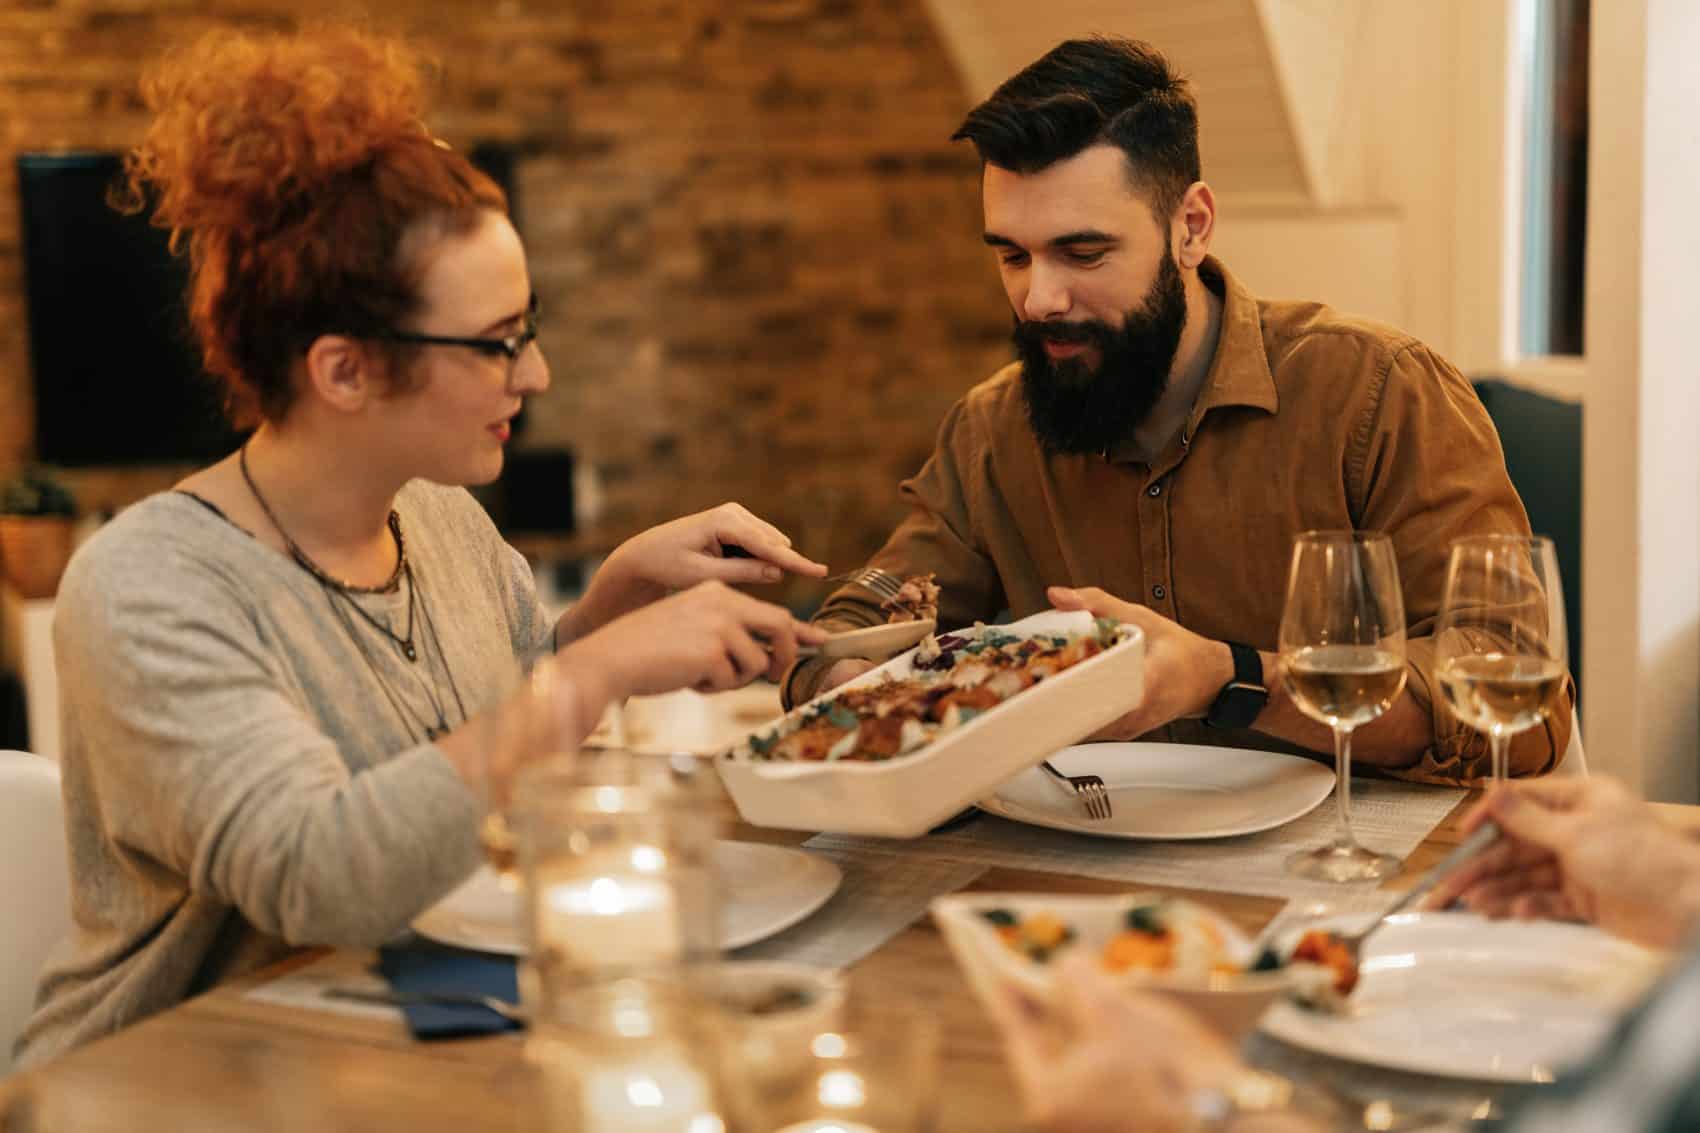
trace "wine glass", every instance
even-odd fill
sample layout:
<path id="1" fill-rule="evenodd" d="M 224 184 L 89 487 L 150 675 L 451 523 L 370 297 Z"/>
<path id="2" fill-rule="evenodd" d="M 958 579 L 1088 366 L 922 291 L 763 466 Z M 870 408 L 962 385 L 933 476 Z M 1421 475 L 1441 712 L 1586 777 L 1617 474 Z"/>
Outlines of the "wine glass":
<path id="1" fill-rule="evenodd" d="M 623 701 L 610 702 L 593 733 L 568 749 L 562 745 L 563 721 L 575 718 L 576 704 L 561 698 L 559 673 L 555 655 L 540 658 L 525 679 L 525 693 L 501 719 L 483 749 L 483 768 L 477 787 L 482 813 L 478 828 L 479 842 L 503 889 L 517 892 L 520 882 L 512 817 L 511 779 L 521 767 L 549 754 L 561 755 L 571 751 L 624 751 L 627 728 Z"/>
<path id="2" fill-rule="evenodd" d="M 516 837 L 511 820 L 512 790 L 510 781 L 522 766 L 558 748 L 559 724 L 564 709 L 559 700 L 555 657 L 551 655 L 539 659 L 523 682 L 523 692 L 497 720 L 497 726 L 486 735 L 486 745 L 481 751 L 483 766 L 476 787 L 481 809 L 477 834 L 486 859 L 504 891 L 517 892 L 520 887 Z"/>
<path id="3" fill-rule="evenodd" d="M 1447 705 L 1465 723 L 1487 735 L 1492 755 L 1491 774 L 1496 784 L 1506 779 L 1510 738 L 1546 719 L 1563 692 L 1567 676 L 1567 632 L 1556 552 L 1551 540 L 1541 536 L 1488 535 L 1463 538 L 1452 544 L 1436 640 L 1436 679 Z"/>
<path id="4" fill-rule="evenodd" d="M 1284 680 L 1297 706 L 1308 716 L 1333 729 L 1336 756 L 1338 829 L 1333 843 L 1294 855 L 1287 862 L 1288 873 L 1309 879 L 1342 882 L 1379 879 L 1398 873 L 1399 859 L 1360 847 L 1351 825 L 1350 747 L 1353 729 L 1385 713 L 1399 695 L 1405 683 L 1405 620 L 1396 559 L 1390 539 L 1374 532 L 1311 531 L 1295 539 L 1279 642 Z"/>

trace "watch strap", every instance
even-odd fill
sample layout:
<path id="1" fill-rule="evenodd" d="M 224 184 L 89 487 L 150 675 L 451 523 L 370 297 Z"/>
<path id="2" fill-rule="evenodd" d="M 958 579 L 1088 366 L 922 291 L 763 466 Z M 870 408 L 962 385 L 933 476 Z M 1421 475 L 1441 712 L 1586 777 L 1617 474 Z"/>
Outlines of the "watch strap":
<path id="1" fill-rule="evenodd" d="M 1206 723 L 1213 727 L 1243 729 L 1251 726 L 1261 713 L 1268 700 L 1268 691 L 1263 682 L 1263 668 L 1261 654 L 1252 647 L 1236 642 L 1226 642 L 1232 655 L 1234 666 L 1234 677 L 1219 693 L 1206 715 Z"/>

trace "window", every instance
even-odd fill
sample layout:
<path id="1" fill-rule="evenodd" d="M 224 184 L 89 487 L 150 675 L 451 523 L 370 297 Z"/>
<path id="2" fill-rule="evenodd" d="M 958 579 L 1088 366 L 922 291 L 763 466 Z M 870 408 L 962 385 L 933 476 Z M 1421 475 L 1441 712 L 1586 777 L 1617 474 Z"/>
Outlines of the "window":
<path id="1" fill-rule="evenodd" d="M 1587 196 L 1589 0 L 1518 0 L 1515 40 L 1516 72 L 1522 103 L 1519 209 L 1515 235 L 1519 243 L 1515 353 L 1522 357 L 1580 356 L 1583 352 L 1583 278 Z"/>

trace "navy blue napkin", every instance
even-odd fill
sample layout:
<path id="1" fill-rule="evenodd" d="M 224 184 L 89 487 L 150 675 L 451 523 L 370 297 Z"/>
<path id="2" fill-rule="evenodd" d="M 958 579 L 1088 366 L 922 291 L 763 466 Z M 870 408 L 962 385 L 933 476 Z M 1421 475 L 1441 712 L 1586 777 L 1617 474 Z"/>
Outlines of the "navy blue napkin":
<path id="1" fill-rule="evenodd" d="M 405 944 L 383 947 L 379 953 L 378 970 L 396 992 L 480 996 L 490 996 L 518 1004 L 516 958 L 458 949 L 415 938 Z M 407 1004 L 401 1007 L 413 1037 L 423 1040 L 493 1034 L 520 1029 L 520 1025 L 481 1005 L 420 1004 Z"/>

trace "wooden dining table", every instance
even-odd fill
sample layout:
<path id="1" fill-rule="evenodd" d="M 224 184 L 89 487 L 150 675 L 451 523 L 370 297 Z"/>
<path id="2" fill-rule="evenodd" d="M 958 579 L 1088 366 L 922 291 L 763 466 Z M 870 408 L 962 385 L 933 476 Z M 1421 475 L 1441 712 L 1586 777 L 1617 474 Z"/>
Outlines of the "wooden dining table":
<path id="1" fill-rule="evenodd" d="M 309 951 L 266 970 L 226 984 L 34 1070 L 0 1080 L 0 1131 L 66 1129 L 86 1133 L 151 1130 L 191 1133 L 218 1130 L 384 1130 L 523 1131 L 573 1128 L 551 1109 L 520 1034 L 428 1042 L 414 1041 L 401 1021 L 279 1005 L 245 997 L 254 986 L 326 955 Z M 925 1006 L 943 1025 L 937 1128 L 943 1133 L 974 1133 L 1021 1128 L 1019 1103 L 992 1024 L 970 991 L 932 920 L 923 916 L 851 968 L 850 981 L 864 993 Z M 1057 873 L 992 867 L 970 884 L 969 890 L 1092 893 L 1128 891 L 1130 885 Z M 1262 928 L 1285 904 L 1279 898 L 1138 886 L 1195 899 L 1223 913 L 1250 934 Z M 1408 884 L 1461 840 L 1460 823 L 1476 796 L 1467 796 L 1414 851 L 1389 889 Z M 1336 1062 L 1327 1089 L 1362 1104 L 1371 1090 L 1350 1088 L 1376 1079 L 1374 1069 Z M 1474 1094 L 1487 1106 L 1494 1087 L 1435 1080 L 1434 1093 L 1456 1112 L 1471 1112 Z M 730 837 L 794 845 L 808 835 L 731 824 Z M 1700 828 L 1700 807 L 1666 807 L 1671 819 Z M 1275 1053 L 1276 1069 L 1292 1069 Z"/>

